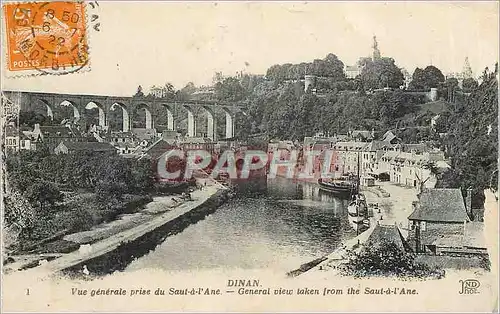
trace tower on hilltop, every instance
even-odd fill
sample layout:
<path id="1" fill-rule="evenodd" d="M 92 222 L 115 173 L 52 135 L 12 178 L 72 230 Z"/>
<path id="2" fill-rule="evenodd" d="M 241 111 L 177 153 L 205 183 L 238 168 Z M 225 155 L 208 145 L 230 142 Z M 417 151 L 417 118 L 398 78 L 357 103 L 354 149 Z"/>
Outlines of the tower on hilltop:
<path id="1" fill-rule="evenodd" d="M 378 45 L 377 40 L 375 34 L 373 37 L 373 44 L 372 48 L 373 48 L 372 60 L 374 61 L 381 58 L 381 54 L 378 48 Z"/>
<path id="2" fill-rule="evenodd" d="M 462 75 L 463 79 L 473 78 L 473 73 L 471 67 L 469 63 L 468 57 L 466 57 L 464 63 Z"/>

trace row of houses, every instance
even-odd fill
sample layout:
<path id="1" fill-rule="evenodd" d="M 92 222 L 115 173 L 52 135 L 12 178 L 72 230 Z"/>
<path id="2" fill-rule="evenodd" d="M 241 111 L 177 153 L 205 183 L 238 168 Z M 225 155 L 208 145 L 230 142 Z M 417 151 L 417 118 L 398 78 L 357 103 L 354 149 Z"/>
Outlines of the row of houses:
<path id="1" fill-rule="evenodd" d="M 33 129 L 25 127 L 17 128 L 13 122 L 5 127 L 4 149 L 8 152 L 14 152 L 22 150 L 34 150 L 47 149 L 51 152 L 58 153 L 68 153 L 87 150 L 103 152 L 101 151 L 115 152 L 126 157 L 139 157 L 143 155 L 154 145 L 162 141 L 166 142 L 172 147 L 181 147 L 188 150 L 193 149 L 204 149 L 210 151 L 216 150 L 220 143 L 213 143 L 210 139 L 182 137 L 180 133 L 170 130 L 165 130 L 151 129 L 132 129 L 128 132 L 105 132 L 101 130 L 91 130 L 86 133 L 81 132 L 77 126 L 70 123 L 63 125 L 42 126 L 38 124 L 34 125 Z"/>
<path id="2" fill-rule="evenodd" d="M 306 156 L 314 151 L 320 154 L 314 158 L 313 172 L 321 173 L 325 164 L 325 158 L 331 158 L 330 168 L 328 172 L 338 176 L 348 173 L 357 173 L 366 178 L 377 178 L 408 186 L 416 187 L 422 184 L 427 187 L 433 187 L 436 182 L 436 175 L 450 167 L 443 152 L 424 143 L 412 144 L 402 143 L 400 139 L 390 131 L 386 132 L 380 139 L 375 139 L 373 131 L 353 131 L 345 135 L 305 137 L 303 144 L 290 141 L 283 141 L 270 143 L 268 149 L 269 153 L 277 150 L 281 150 L 282 159 L 287 159 L 287 151 L 296 150 L 300 152 L 298 160 L 298 164 L 306 162 Z M 327 150 L 332 157 L 327 157 Z"/>

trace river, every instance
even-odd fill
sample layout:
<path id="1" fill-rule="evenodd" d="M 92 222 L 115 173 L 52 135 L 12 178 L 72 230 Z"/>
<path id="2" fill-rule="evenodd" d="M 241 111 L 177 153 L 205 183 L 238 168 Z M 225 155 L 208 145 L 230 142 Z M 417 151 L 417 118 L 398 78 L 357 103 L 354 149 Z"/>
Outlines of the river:
<path id="1" fill-rule="evenodd" d="M 237 195 L 219 208 L 212 214 L 189 226 L 181 232 L 168 237 L 149 253 L 132 261 L 124 270 L 125 272 L 139 269 L 152 268 L 170 271 L 181 271 L 201 269 L 270 269 L 286 272 L 297 268 L 302 264 L 329 253 L 339 246 L 341 241 L 355 236 L 355 232 L 350 228 L 344 202 L 320 190 L 314 183 L 297 183 L 286 179 L 278 178 L 258 183 L 240 183 Z"/>

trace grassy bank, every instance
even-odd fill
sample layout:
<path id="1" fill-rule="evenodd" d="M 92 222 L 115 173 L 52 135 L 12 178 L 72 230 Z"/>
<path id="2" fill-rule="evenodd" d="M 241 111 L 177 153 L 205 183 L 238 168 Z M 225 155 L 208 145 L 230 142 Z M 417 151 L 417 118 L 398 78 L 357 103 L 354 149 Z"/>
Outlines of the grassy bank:
<path id="1" fill-rule="evenodd" d="M 151 196 L 147 195 L 136 195 L 126 194 L 120 199 L 116 199 L 107 202 L 103 202 L 93 193 L 86 193 L 82 194 L 74 193 L 65 196 L 65 202 L 59 204 L 50 210 L 41 214 L 37 214 L 31 227 L 22 230 L 18 237 L 17 241 L 7 249 L 13 254 L 40 253 L 67 253 L 79 248 L 79 244 L 63 240 L 64 235 L 77 232 L 88 230 L 97 225 L 114 220 L 120 215 L 134 213 L 138 211 L 145 205 L 153 200 Z"/>

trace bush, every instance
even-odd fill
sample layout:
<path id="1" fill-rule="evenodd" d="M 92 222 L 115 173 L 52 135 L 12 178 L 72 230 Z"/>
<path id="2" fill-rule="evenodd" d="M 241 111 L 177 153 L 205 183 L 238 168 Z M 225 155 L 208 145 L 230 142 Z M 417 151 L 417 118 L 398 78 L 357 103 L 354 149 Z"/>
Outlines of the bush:
<path id="1" fill-rule="evenodd" d="M 84 206 L 80 206 L 70 211 L 62 212 L 58 213 L 54 221 L 60 230 L 67 229 L 71 232 L 77 232 L 81 231 L 88 230 L 94 225 L 94 219 L 91 213 Z"/>
<path id="2" fill-rule="evenodd" d="M 374 245 L 365 246 L 360 252 L 349 252 L 348 262 L 341 265 L 340 269 L 342 274 L 357 277 L 380 276 L 413 277 L 423 278 L 428 277 L 440 278 L 444 276 L 444 270 L 432 269 L 425 265 L 416 263 L 414 255 L 406 252 L 393 242 L 385 240 Z"/>

